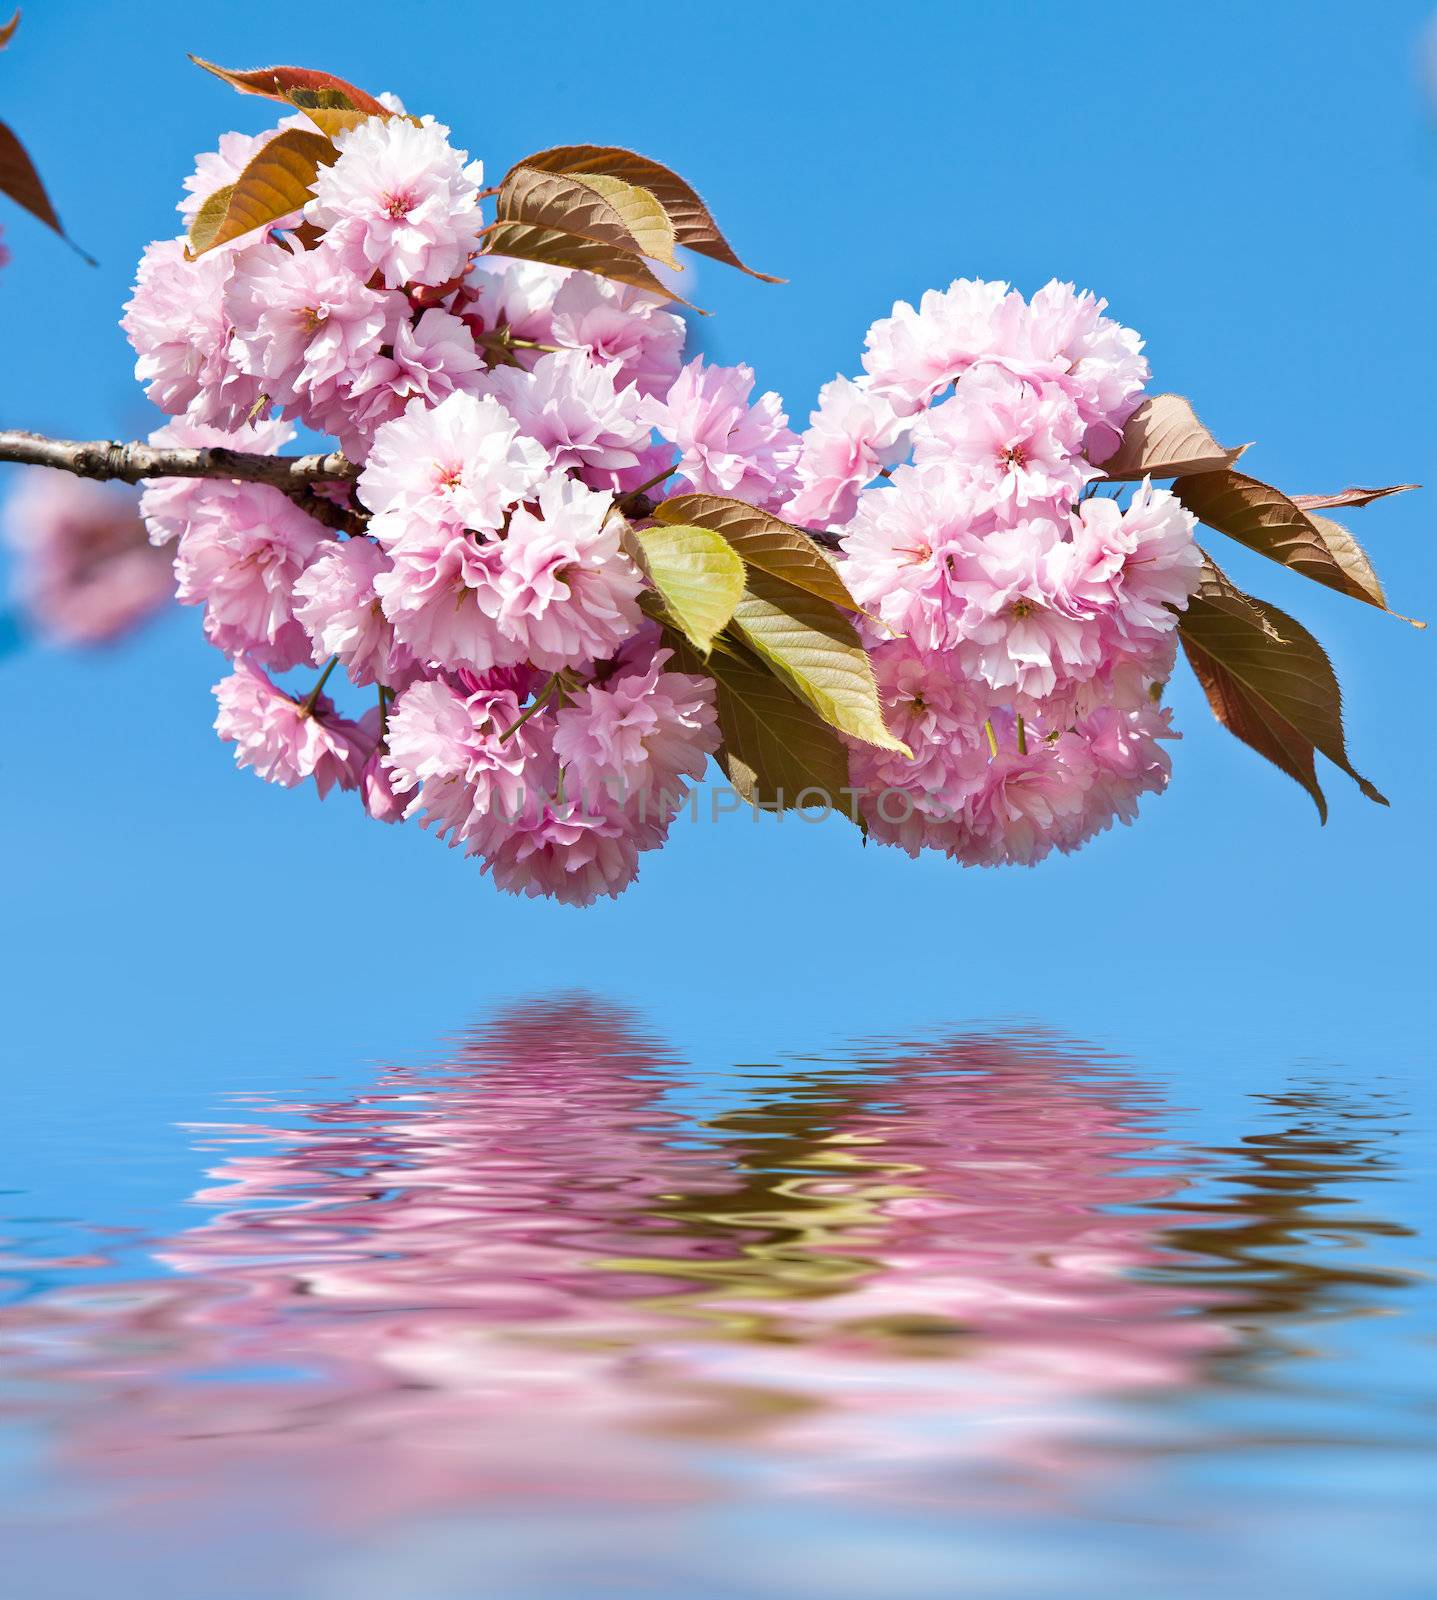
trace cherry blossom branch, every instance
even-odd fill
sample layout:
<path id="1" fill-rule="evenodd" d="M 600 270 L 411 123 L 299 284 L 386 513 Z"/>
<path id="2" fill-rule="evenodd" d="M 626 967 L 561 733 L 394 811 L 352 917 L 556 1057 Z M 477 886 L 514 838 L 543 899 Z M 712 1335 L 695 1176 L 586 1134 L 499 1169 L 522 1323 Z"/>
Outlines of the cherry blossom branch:
<path id="1" fill-rule="evenodd" d="M 22 430 L 0 430 L 0 462 L 39 465 L 95 480 L 133 483 L 164 477 L 242 481 L 268 485 L 282 491 L 325 526 L 351 534 L 364 531 L 364 517 L 315 493 L 314 485 L 327 482 L 350 483 L 358 477 L 359 468 L 339 452 L 295 456 L 269 455 L 223 448 L 156 447 L 142 442 L 62 440 Z"/>

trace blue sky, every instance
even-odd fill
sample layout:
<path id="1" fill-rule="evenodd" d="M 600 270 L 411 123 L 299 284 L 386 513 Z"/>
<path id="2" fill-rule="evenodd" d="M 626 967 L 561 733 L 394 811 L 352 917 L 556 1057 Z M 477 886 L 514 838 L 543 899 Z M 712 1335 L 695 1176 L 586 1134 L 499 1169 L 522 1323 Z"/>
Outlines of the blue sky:
<path id="1" fill-rule="evenodd" d="M 1428 4 L 966 4 L 418 5 L 196 7 L 160 0 L 143 8 L 34 2 L 0 68 L 0 113 L 24 135 L 72 232 L 102 261 L 93 271 L 12 207 L 2 217 L 14 261 L 0 278 L 5 336 L 0 421 L 66 434 L 140 434 L 153 425 L 116 323 L 141 246 L 175 226 L 173 207 L 195 151 L 270 117 L 187 63 L 186 50 L 238 67 L 281 61 L 326 68 L 440 116 L 495 175 L 528 150 L 572 140 L 626 144 L 667 161 L 695 182 L 747 259 L 792 281 L 772 288 L 703 262 L 695 288 L 713 358 L 751 361 L 800 422 L 833 372 L 856 370 L 864 328 L 894 302 L 961 275 L 1009 278 L 1028 291 L 1054 275 L 1094 289 L 1147 338 L 1157 388 L 1186 393 L 1222 440 L 1256 439 L 1249 467 L 1294 492 L 1437 477 L 1430 370 L 1437 235 L 1437 128 L 1421 70 Z M 1393 800 L 1383 811 L 1330 771 L 1328 828 L 1299 789 L 1219 730 L 1186 675 L 1171 694 L 1183 731 L 1173 787 L 1136 825 L 1033 871 L 971 872 L 862 845 L 851 829 L 742 818 L 681 828 L 624 899 L 582 913 L 504 897 L 421 830 L 369 824 L 349 798 L 279 792 L 237 771 L 209 728 L 219 659 L 203 645 L 195 613 L 177 611 L 119 650 L 83 657 L 33 648 L 1 661 L 0 813 L 6 844 L 3 951 L 7 1091 L 29 1106 L 21 1080 L 77 1085 L 97 1122 L 138 1099 L 180 1116 L 212 1086 L 416 1053 L 497 998 L 575 984 L 634 1002 L 699 1054 L 820 1048 L 827 1039 L 1016 1013 L 1134 1050 L 1209 1053 L 1216 1075 L 1276 1056 L 1421 1061 L 1431 956 L 1433 750 L 1428 728 L 1435 640 L 1234 551 L 1226 563 L 1236 579 L 1301 616 L 1328 646 L 1345 686 L 1353 759 Z M 1431 489 L 1352 515 L 1400 611 L 1436 615 Z"/>

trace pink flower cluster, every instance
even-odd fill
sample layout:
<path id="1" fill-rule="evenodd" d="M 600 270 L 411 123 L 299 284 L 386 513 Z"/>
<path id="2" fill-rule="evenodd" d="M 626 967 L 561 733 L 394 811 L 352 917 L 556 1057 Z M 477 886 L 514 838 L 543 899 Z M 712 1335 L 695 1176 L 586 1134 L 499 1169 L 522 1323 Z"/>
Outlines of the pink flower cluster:
<path id="1" fill-rule="evenodd" d="M 913 759 L 854 744 L 850 769 L 872 834 L 913 854 L 931 847 L 969 864 L 1033 863 L 1053 849 L 1073 850 L 1117 819 L 1132 820 L 1139 795 L 1164 788 L 1171 768 L 1161 742 L 1174 736 L 1158 699 L 1174 660 L 1176 618 L 1196 587 L 1201 562 L 1190 515 L 1173 495 L 1143 482 L 1123 506 L 1094 490 L 1149 377 L 1137 336 L 1103 316 L 1104 302 L 1054 282 L 1028 300 L 1005 284 L 960 281 L 924 296 L 917 310 L 903 302 L 869 330 L 863 377 L 827 384 L 802 442 L 789 517 L 841 532 L 843 576 L 868 615 L 871 652 L 885 712 Z"/>
<path id="2" fill-rule="evenodd" d="M 416 818 L 479 860 L 505 890 L 581 903 L 620 892 L 635 876 L 640 853 L 659 846 L 718 740 L 711 684 L 675 670 L 638 603 L 644 580 L 623 547 L 614 496 L 681 471 L 693 487 L 783 495 L 798 449 L 773 394 L 750 404 L 751 371 L 682 364 L 684 325 L 658 298 L 584 274 L 477 257 L 480 171 L 433 120 L 373 118 L 338 138 L 339 158 L 321 171 L 303 213 L 192 259 L 182 238 L 149 246 L 124 321 L 148 395 L 170 416 L 153 443 L 280 451 L 298 426 L 333 437 L 362 470 L 355 488 L 331 496 L 369 529 L 348 537 L 276 488 L 219 480 L 159 480 L 148 485 L 141 506 L 154 543 L 172 544 L 179 600 L 203 608 L 205 634 L 234 664 L 217 690 L 219 735 L 234 745 L 237 763 L 282 786 L 353 789 L 376 819 Z M 231 181 L 277 129 L 256 137 L 231 133 L 199 161 L 179 210 L 188 221 L 213 191 Z M 369 696 L 369 710 L 347 716 L 321 691 L 337 671 Z M 298 667 L 326 667 L 325 684 L 288 691 L 275 677 Z"/>
<path id="3" fill-rule="evenodd" d="M 676 670 L 640 605 L 645 581 L 622 542 L 616 497 L 658 485 L 730 497 L 843 536 L 842 570 L 861 605 L 884 710 L 913 757 L 854 745 L 851 771 L 872 833 L 911 851 L 934 846 L 966 862 L 1034 861 L 1054 846 L 1070 850 L 1167 780 L 1167 715 L 1155 702 L 1172 662 L 1174 609 L 1185 605 L 1199 567 L 1190 518 L 1172 496 L 1143 484 L 1125 508 L 1091 490 L 1148 378 L 1137 337 L 1102 315 L 1103 303 L 1054 283 L 1028 301 L 1003 284 L 959 282 L 872 327 L 862 377 L 828 383 L 806 434 L 792 432 L 777 394 L 755 395 L 752 369 L 683 360 L 684 324 L 655 297 L 593 276 L 478 254 L 482 172 L 433 120 L 390 115 L 342 132 L 301 213 L 192 259 L 182 238 L 149 246 L 124 320 L 148 394 L 170 417 L 155 441 L 277 451 L 298 426 L 336 440 L 360 470 L 354 488 L 320 487 L 332 506 L 242 482 L 160 480 L 147 487 L 142 510 L 157 545 L 172 542 L 179 600 L 203 608 L 206 636 L 233 661 L 216 725 L 243 764 L 278 784 L 354 789 L 377 819 L 419 818 L 513 891 L 582 903 L 621 891 L 666 831 L 719 740 L 711 683 Z M 279 129 L 225 137 L 186 184 L 186 219 Z M 363 714 L 344 715 L 320 692 L 334 670 L 375 697 Z M 322 665 L 322 682 L 289 693 L 271 675 Z"/>
<path id="4" fill-rule="evenodd" d="M 175 595 L 175 580 L 168 561 L 147 540 L 133 493 L 36 467 L 21 470 L 5 502 L 0 530 L 12 556 L 11 591 L 23 615 L 41 634 L 61 644 L 88 646 L 117 639 L 151 616 Z"/>

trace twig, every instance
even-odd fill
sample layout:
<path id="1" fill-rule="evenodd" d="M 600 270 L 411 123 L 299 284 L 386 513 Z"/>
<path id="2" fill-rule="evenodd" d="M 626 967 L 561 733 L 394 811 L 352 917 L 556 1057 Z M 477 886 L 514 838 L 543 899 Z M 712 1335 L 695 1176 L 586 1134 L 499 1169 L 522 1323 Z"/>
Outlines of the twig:
<path id="1" fill-rule="evenodd" d="M 287 493 L 304 492 L 318 482 L 354 482 L 361 469 L 339 452 L 298 456 L 276 456 L 218 448 L 157 447 L 141 442 L 62 440 L 20 430 L 0 430 L 0 462 L 41 465 L 93 479 L 135 483 L 152 478 L 227 479 L 271 485 Z"/>

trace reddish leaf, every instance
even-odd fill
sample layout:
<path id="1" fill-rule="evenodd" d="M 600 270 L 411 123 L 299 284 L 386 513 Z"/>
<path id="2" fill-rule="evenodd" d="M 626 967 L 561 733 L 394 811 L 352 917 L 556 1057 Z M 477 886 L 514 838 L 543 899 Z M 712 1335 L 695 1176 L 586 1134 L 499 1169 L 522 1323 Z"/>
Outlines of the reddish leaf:
<path id="1" fill-rule="evenodd" d="M 623 148 L 582 145 L 554 147 L 524 158 L 511 173 L 521 167 L 561 173 L 612 176 L 652 192 L 666 211 L 679 244 L 768 282 L 785 282 L 747 267 L 729 245 L 703 201 L 687 182 L 662 164 Z"/>
<path id="2" fill-rule="evenodd" d="M 39 175 L 19 139 L 7 125 L 0 123 L 0 190 L 56 232 L 63 230 Z"/>
<path id="3" fill-rule="evenodd" d="M 1337 493 L 1327 495 L 1315 494 L 1290 496 L 1292 503 L 1302 509 L 1307 510 L 1349 507 L 1362 507 L 1387 496 L 1420 488 L 1419 484 L 1401 484 L 1375 488 L 1349 487 Z"/>
<path id="4" fill-rule="evenodd" d="M 14 36 L 20 21 L 21 13 L 18 8 L 9 22 L 0 27 L 0 51 L 6 47 Z"/>
<path id="5" fill-rule="evenodd" d="M 226 69 L 191 54 L 193 62 L 242 93 L 252 94 L 309 109 L 304 100 L 341 109 L 352 109 L 368 115 L 388 116 L 386 109 L 378 100 L 344 80 L 326 72 L 288 66 L 275 66 L 245 71 Z"/>
<path id="6" fill-rule="evenodd" d="M 0 192 L 6 195 L 55 232 L 92 266 L 96 263 L 65 232 L 32 161 L 18 138 L 6 124 L 0 122 Z"/>

